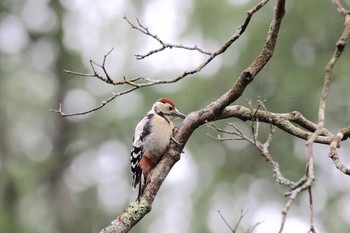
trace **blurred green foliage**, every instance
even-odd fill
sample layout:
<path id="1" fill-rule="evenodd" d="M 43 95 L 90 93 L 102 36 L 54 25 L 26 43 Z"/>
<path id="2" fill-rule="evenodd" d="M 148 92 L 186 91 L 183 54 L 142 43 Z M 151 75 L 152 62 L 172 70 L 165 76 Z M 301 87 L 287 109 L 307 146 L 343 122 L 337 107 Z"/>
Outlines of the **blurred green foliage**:
<path id="1" fill-rule="evenodd" d="M 188 113 L 201 108 L 214 101 L 230 87 L 243 69 L 247 67 L 261 49 L 272 17 L 273 1 L 254 15 L 245 33 L 226 53 L 216 59 L 199 73 L 176 84 L 149 87 L 118 98 L 97 112 L 78 117 L 62 118 L 48 109 L 58 107 L 61 101 L 66 112 L 76 112 L 90 109 L 109 97 L 112 92 L 122 91 L 124 87 L 113 87 L 94 79 L 73 77 L 63 73 L 65 69 L 90 73 L 89 59 L 102 63 L 103 57 L 110 49 L 114 48 L 106 63 L 110 76 L 117 80 L 124 77 L 143 76 L 156 79 L 170 79 L 199 64 L 205 58 L 195 52 L 170 50 L 137 62 L 132 54 L 144 53 L 159 46 L 151 39 L 132 30 L 122 18 L 125 14 L 133 22 L 136 16 L 154 33 L 167 42 L 195 45 L 207 50 L 215 50 L 232 35 L 245 18 L 246 11 L 255 5 L 257 1 L 236 0 L 220 1 L 199 0 L 189 1 L 69 1 L 5 0 L 0 3 L 0 222 L 1 232 L 11 233 L 70 232 L 97 232 L 112 221 L 137 195 L 130 189 L 129 152 L 134 126 L 157 98 L 164 96 L 172 98 L 182 112 Z M 230 224 L 234 225 L 239 217 L 241 209 L 249 210 L 241 225 L 242 231 L 260 221 L 265 221 L 253 232 L 266 232 L 277 231 L 282 208 L 286 200 L 283 196 L 285 189 L 274 182 L 271 169 L 259 155 L 254 147 L 242 141 L 219 142 L 207 136 L 218 133 L 203 125 L 192 136 L 179 163 L 175 166 L 159 192 L 151 212 L 131 232 L 230 232 L 216 211 L 220 210 Z M 273 112 L 299 111 L 310 120 L 316 121 L 319 96 L 323 81 L 324 67 L 332 55 L 335 43 L 342 31 L 343 18 L 337 13 L 330 1 L 287 1 L 287 11 L 273 58 L 236 103 L 248 106 L 247 99 L 255 103 L 258 98 L 266 99 L 266 107 Z M 316 178 L 314 193 L 316 228 L 323 232 L 345 232 L 350 228 L 349 179 L 335 169 L 329 158 L 327 146 L 316 146 Z M 326 113 L 326 127 L 333 132 L 349 123 L 349 54 L 347 49 L 335 67 Z M 279 163 L 285 177 L 296 180 L 302 176 L 305 168 L 306 152 L 304 142 L 278 130 L 270 147 L 270 152 Z M 308 206 L 307 193 L 302 193 L 288 215 L 285 232 L 306 232 L 308 223 Z M 214 123 L 225 129 L 227 122 L 234 122 L 243 132 L 250 133 L 250 123 L 234 119 Z M 346 157 L 350 148 L 345 142 L 339 153 L 345 162 L 350 162 Z M 268 132 L 268 126 L 262 126 L 261 132 Z"/>

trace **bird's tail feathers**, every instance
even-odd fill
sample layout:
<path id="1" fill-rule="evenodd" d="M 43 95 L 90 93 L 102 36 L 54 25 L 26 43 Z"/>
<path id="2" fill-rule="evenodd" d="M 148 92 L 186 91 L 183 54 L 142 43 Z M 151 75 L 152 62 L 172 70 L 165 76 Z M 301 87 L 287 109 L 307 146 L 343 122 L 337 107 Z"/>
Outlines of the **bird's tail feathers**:
<path id="1" fill-rule="evenodd" d="M 142 174 L 142 170 L 141 169 L 137 169 L 134 173 L 133 175 L 132 182 L 132 186 L 133 190 L 135 190 L 137 185 L 140 183 Z"/>

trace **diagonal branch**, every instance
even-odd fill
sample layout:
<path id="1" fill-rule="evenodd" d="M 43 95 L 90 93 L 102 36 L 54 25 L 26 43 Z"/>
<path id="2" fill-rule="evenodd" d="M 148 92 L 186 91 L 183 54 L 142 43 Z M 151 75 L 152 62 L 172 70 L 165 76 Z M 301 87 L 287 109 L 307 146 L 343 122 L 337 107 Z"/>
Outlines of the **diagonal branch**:
<path id="1" fill-rule="evenodd" d="M 273 55 L 274 51 L 277 41 L 278 35 L 280 28 L 285 12 L 285 0 L 277 0 L 274 11 L 274 15 L 262 50 L 259 54 L 247 68 L 241 73 L 239 77 L 230 89 L 215 102 L 211 105 L 207 106 L 212 109 L 212 113 L 213 115 L 221 113 L 225 107 L 237 100 L 243 93 L 245 89 L 255 78 L 262 68 L 266 65 Z"/>

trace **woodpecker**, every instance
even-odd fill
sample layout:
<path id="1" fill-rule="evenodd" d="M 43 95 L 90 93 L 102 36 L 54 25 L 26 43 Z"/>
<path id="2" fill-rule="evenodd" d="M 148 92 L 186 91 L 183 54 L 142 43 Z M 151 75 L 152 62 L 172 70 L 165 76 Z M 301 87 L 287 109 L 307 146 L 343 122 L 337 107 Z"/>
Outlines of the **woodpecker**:
<path id="1" fill-rule="evenodd" d="M 147 179 L 156 165 L 158 164 L 171 140 L 174 126 L 172 120 L 178 117 L 183 119 L 187 116 L 178 111 L 175 106 L 174 102 L 167 98 L 161 98 L 154 103 L 151 110 L 144 116 L 136 126 L 132 145 L 130 163 L 131 161 L 131 170 L 133 174 L 132 181 L 132 186 L 134 190 L 139 183 L 139 190 L 137 199 L 138 201 L 143 193 Z"/>

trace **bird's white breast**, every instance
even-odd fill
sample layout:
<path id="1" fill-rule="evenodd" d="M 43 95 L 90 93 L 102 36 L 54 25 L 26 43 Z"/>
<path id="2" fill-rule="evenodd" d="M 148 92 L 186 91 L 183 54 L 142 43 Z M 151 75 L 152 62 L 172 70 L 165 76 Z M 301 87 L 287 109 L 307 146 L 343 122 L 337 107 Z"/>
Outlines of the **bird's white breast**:
<path id="1" fill-rule="evenodd" d="M 152 154 L 154 156 L 160 156 L 164 153 L 166 149 L 169 144 L 171 136 L 172 136 L 173 124 L 171 121 L 169 122 L 165 119 L 162 117 L 158 115 L 154 115 L 151 125 L 151 132 L 144 141 L 145 145 L 144 147 L 145 149 L 144 153 L 148 154 Z"/>

